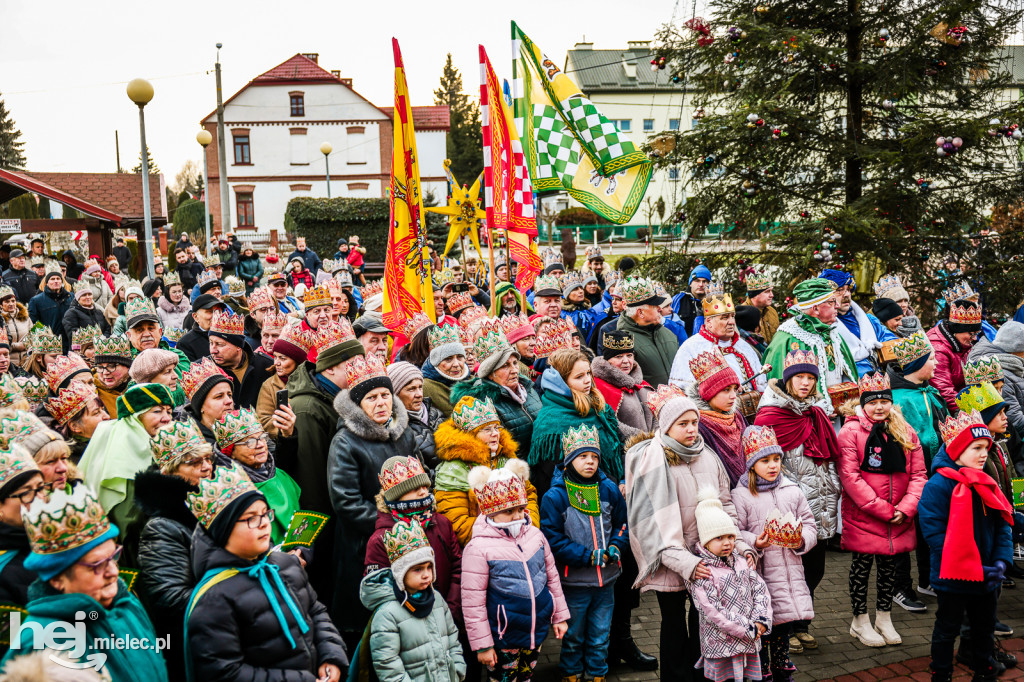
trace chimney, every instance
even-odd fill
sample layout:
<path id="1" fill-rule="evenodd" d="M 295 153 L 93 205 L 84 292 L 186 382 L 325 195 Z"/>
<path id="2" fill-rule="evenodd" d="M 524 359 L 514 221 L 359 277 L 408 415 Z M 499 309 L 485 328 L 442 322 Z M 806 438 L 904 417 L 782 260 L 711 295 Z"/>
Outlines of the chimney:
<path id="1" fill-rule="evenodd" d="M 334 69 L 332 69 L 331 72 L 332 75 L 338 78 L 340 78 L 340 70 Z"/>
<path id="2" fill-rule="evenodd" d="M 574 49 L 579 50 L 593 50 L 593 42 L 577 42 L 574 47 Z"/>
<path id="3" fill-rule="evenodd" d="M 351 88 L 352 88 L 353 81 L 352 78 L 340 78 L 341 83 Z"/>
<path id="4" fill-rule="evenodd" d="M 636 41 L 627 41 L 627 49 L 649 49 L 651 41 L 647 40 L 640 40 Z"/>
<path id="5" fill-rule="evenodd" d="M 318 64 L 318 53 L 301 53 L 304 57 L 308 59 L 314 63 Z"/>

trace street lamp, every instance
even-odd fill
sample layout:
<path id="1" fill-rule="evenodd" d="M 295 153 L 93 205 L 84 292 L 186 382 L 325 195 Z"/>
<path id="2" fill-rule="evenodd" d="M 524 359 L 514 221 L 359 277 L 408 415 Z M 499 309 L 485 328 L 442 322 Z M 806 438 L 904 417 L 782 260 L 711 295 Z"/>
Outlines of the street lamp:
<path id="1" fill-rule="evenodd" d="M 329 161 L 329 155 L 332 151 L 332 145 L 328 142 L 323 142 L 320 147 L 320 151 L 325 157 L 325 167 L 327 190 L 327 198 L 331 197 L 330 188 Z"/>
<path id="2" fill-rule="evenodd" d="M 196 139 L 203 149 L 203 160 L 202 173 L 204 188 L 204 217 L 205 221 L 206 253 L 207 257 L 211 255 L 211 233 L 209 203 L 209 189 L 205 173 L 207 161 L 206 151 L 213 138 L 212 134 L 207 129 L 202 129 L 196 134 Z"/>
<path id="3" fill-rule="evenodd" d="M 152 218 L 151 213 L 149 183 L 148 154 L 145 131 L 144 108 L 152 99 L 154 95 L 154 88 L 146 79 L 137 78 L 127 84 L 126 92 L 129 97 L 139 108 L 141 151 L 141 167 L 144 209 L 144 221 L 145 229 L 144 246 L 146 258 L 146 269 L 148 277 L 155 278 L 153 254 Z"/>

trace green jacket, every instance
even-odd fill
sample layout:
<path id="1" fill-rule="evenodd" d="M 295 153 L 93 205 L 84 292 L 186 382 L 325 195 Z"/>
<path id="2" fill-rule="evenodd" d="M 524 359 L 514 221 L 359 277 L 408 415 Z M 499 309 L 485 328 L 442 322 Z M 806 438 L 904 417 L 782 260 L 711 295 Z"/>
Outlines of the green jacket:
<path id="1" fill-rule="evenodd" d="M 834 344 L 830 333 L 832 327 L 806 315 L 801 314 L 784 322 L 777 330 L 764 354 L 762 366 L 770 364 L 771 368 L 766 377 L 782 380 L 786 355 L 795 348 L 802 350 L 815 350 L 816 355 L 821 354 L 820 347 L 816 348 L 786 331 L 793 325 L 799 328 L 801 336 L 817 337 L 826 348 Z M 859 376 L 855 361 L 845 341 L 839 337 L 839 349 L 849 371 L 851 381 L 857 382 Z M 837 385 L 842 381 L 829 380 L 823 372 L 819 377 L 819 391 L 826 396 L 828 386 Z M 819 369 L 823 367 L 823 362 L 827 361 L 829 371 L 837 371 L 836 358 L 834 348 L 831 354 L 826 353 L 825 360 L 819 358 Z"/>
<path id="2" fill-rule="evenodd" d="M 680 343 L 675 334 L 660 324 L 641 327 L 623 313 L 617 318 L 616 328 L 634 334 L 634 357 L 643 374 L 643 379 L 653 387 L 668 383 L 671 368 Z"/>
<path id="3" fill-rule="evenodd" d="M 930 476 L 932 458 L 943 444 L 939 427 L 950 414 L 938 390 L 926 382 L 922 384 L 914 384 L 890 368 L 888 374 L 893 395 L 893 403 L 901 408 L 902 415 L 917 433 L 924 453 L 927 470 Z"/>
<path id="4" fill-rule="evenodd" d="M 301 491 L 300 499 L 301 509 L 334 515 L 334 511 L 330 500 L 327 473 L 328 455 L 333 437 L 337 431 L 338 415 L 333 406 L 334 397 L 322 389 L 314 380 L 315 364 L 307 361 L 300 366 L 290 375 L 287 385 L 290 406 L 296 415 L 295 433 L 298 439 L 297 447 L 298 457 L 295 471 L 290 472 Z"/>
<path id="5" fill-rule="evenodd" d="M 301 508 L 299 502 L 301 492 L 299 487 L 291 476 L 283 470 L 277 469 L 272 477 L 266 480 L 255 483 L 256 488 L 266 497 L 268 505 L 275 513 L 275 519 L 271 526 L 271 542 L 275 545 L 283 542 L 293 514 Z"/>
<path id="6" fill-rule="evenodd" d="M 508 430 L 519 447 L 521 453 L 529 450 L 535 421 L 541 408 L 541 400 L 536 390 L 531 383 L 520 376 L 519 383 L 527 392 L 526 402 L 522 404 L 512 398 L 508 392 L 492 380 L 476 378 L 456 383 L 451 390 L 450 403 L 455 406 L 463 396 L 470 395 L 478 399 L 490 399 L 494 405 L 502 425 Z"/>

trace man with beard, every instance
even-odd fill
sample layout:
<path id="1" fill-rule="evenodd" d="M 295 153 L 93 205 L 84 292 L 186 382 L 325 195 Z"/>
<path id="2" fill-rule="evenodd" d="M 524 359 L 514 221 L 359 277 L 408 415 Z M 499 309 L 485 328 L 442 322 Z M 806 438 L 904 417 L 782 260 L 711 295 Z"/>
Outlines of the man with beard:
<path id="1" fill-rule="evenodd" d="M 600 246 L 593 245 L 587 248 L 585 252 L 586 256 L 588 269 L 596 279 L 601 290 L 606 289 L 606 284 L 604 270 L 605 263 Z"/>
<path id="2" fill-rule="evenodd" d="M 162 294 L 157 303 L 157 311 L 163 329 L 183 329 L 186 318 L 190 311 L 190 307 L 184 300 L 184 290 L 181 280 L 176 272 L 167 272 L 162 279 L 164 284 Z"/>
<path id="3" fill-rule="evenodd" d="M 774 294 L 772 280 L 764 273 L 751 273 L 746 277 L 747 297 L 741 305 L 755 307 L 760 313 L 760 322 L 756 332 L 769 344 L 780 323 L 780 319 L 778 313 L 772 305 Z"/>
<path id="4" fill-rule="evenodd" d="M 704 264 L 698 264 L 691 272 L 688 279 L 689 291 L 678 293 L 672 301 L 672 307 L 684 325 L 688 337 L 692 337 L 703 323 L 702 317 L 703 311 L 701 303 L 707 292 L 707 288 L 711 280 L 711 272 Z"/>
<path id="5" fill-rule="evenodd" d="M 263 383 L 270 378 L 274 369 L 273 359 L 261 354 L 255 354 L 246 342 L 244 335 L 244 317 L 225 310 L 213 313 L 208 333 L 209 353 L 219 367 L 224 370 L 232 381 L 233 389 L 232 394 L 238 407 L 254 410 Z"/>
<path id="6" fill-rule="evenodd" d="M 196 276 L 193 271 L 193 265 L 189 258 L 187 250 L 183 248 L 177 248 L 174 253 L 176 264 L 176 272 L 179 278 L 184 291 L 190 294 L 196 283 Z"/>
<path id="7" fill-rule="evenodd" d="M 194 325 L 177 343 L 176 349 L 182 352 L 191 361 L 197 361 L 210 354 L 208 333 L 214 312 L 226 310 L 226 305 L 218 298 L 211 294 L 201 294 L 191 306 Z"/>

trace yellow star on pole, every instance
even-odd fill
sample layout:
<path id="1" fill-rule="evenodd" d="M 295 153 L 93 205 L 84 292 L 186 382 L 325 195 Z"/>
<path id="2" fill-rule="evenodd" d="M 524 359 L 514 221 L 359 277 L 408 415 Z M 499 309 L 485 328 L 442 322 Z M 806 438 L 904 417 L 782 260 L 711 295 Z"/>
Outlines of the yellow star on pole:
<path id="1" fill-rule="evenodd" d="M 443 164 L 449 187 L 449 196 L 447 205 L 442 207 L 426 207 L 426 211 L 448 216 L 450 229 L 443 255 L 445 258 L 453 246 L 463 237 L 468 234 L 478 253 L 480 252 L 479 235 L 475 228 L 478 222 L 486 219 L 486 213 L 481 207 L 480 191 L 482 184 L 482 172 L 470 189 L 457 182 L 450 168 L 451 162 L 447 158 Z"/>

